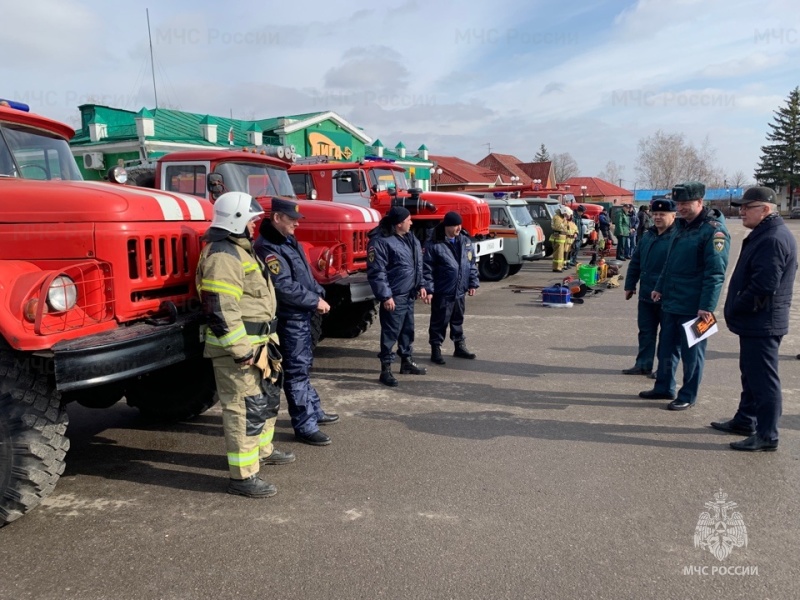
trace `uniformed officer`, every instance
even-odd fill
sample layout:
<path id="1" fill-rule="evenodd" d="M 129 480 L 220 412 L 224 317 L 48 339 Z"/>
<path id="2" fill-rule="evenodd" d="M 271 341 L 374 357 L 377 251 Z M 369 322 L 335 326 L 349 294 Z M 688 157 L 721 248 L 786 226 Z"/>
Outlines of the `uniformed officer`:
<path id="1" fill-rule="evenodd" d="M 638 333 L 638 353 L 633 367 L 622 371 L 625 375 L 651 375 L 653 369 L 661 312 L 661 304 L 652 300 L 651 294 L 663 269 L 674 230 L 676 207 L 672 200 L 657 200 L 652 204 L 654 226 L 644 231 L 640 241 L 635 248 L 627 270 L 624 287 L 626 301 L 636 293 L 637 283 L 639 288 L 637 317 Z"/>
<path id="2" fill-rule="evenodd" d="M 740 201 L 730 203 L 739 207 L 744 227 L 752 230 L 743 242 L 741 252 L 730 281 L 724 309 L 725 319 L 728 328 L 739 337 L 742 391 L 738 409 L 732 420 L 710 423 L 716 429 L 738 435 L 750 436 L 744 440 L 729 444 L 733 449 L 744 451 L 768 451 L 778 449 L 778 422 L 782 409 L 781 385 L 778 372 L 778 352 L 782 337 L 788 333 L 792 295 L 797 264 L 797 251 L 795 239 L 777 212 L 775 191 L 766 187 L 755 187 L 747 190 Z"/>
<path id="3" fill-rule="evenodd" d="M 207 323 L 204 355 L 212 360 L 218 394 L 222 408 L 224 432 L 230 476 L 229 493 L 258 498 L 271 496 L 278 492 L 276 487 L 258 478 L 259 458 L 263 464 L 283 464 L 295 461 L 294 453 L 277 451 L 272 444 L 279 403 L 280 355 L 274 347 L 276 301 L 273 285 L 264 277 L 262 267 L 253 253 L 251 242 L 256 220 L 264 211 L 247 193 L 229 192 L 220 196 L 215 203 L 213 220 L 205 238 L 208 243 L 202 250 L 197 269 L 196 282 Z"/>
<path id="4" fill-rule="evenodd" d="M 322 446 L 332 443 L 330 437 L 319 430 L 318 425 L 332 423 L 338 420 L 338 415 L 324 412 L 321 406 L 320 397 L 310 381 L 310 369 L 313 363 L 311 321 L 314 313 L 326 314 L 331 308 L 324 298 L 324 290 L 314 279 L 304 253 L 293 234 L 303 216 L 297 210 L 297 203 L 273 197 L 270 217 L 262 222 L 255 246 L 256 252 L 266 265 L 266 271 L 275 287 L 278 303 L 278 332 L 284 368 L 284 388 L 289 412 L 296 439 L 307 444 Z"/>
<path id="5" fill-rule="evenodd" d="M 567 232 L 568 228 L 565 216 L 570 209 L 564 206 L 559 206 L 556 211 L 552 219 L 552 233 L 550 237 L 550 241 L 553 247 L 553 255 L 552 270 L 555 272 L 563 272 L 565 264 L 566 240 Z"/>
<path id="6" fill-rule="evenodd" d="M 435 227 L 431 238 L 426 242 L 423 254 L 423 265 L 424 287 L 427 293 L 424 302 L 432 304 L 429 332 L 429 342 L 431 346 L 431 361 L 438 364 L 445 364 L 441 351 L 441 347 L 449 324 L 451 338 L 455 345 L 454 357 L 473 359 L 477 356 L 467 349 L 463 328 L 465 305 L 465 295 L 473 296 L 479 286 L 478 271 L 471 238 L 462 230 L 462 217 L 456 212 L 452 211 L 445 214 L 443 221 Z"/>
<path id="7" fill-rule="evenodd" d="M 413 359 L 414 323 L 414 303 L 418 296 L 424 300 L 427 294 L 423 284 L 423 273 L 420 243 L 413 234 L 409 234 L 412 224 L 409 210 L 395 205 L 380 222 L 379 226 L 370 232 L 368 247 L 368 280 L 374 295 L 380 302 L 379 316 L 381 325 L 380 353 L 381 369 L 380 382 L 391 387 L 397 386 L 398 382 L 392 373 L 391 366 L 395 359 L 394 346 L 397 342 L 397 353 L 401 358 L 401 374 L 425 375 L 426 369 L 417 365 Z"/>
<path id="8" fill-rule="evenodd" d="M 699 317 L 706 322 L 711 321 L 723 286 L 728 259 L 730 238 L 719 210 L 703 208 L 705 186 L 698 182 L 686 182 L 672 188 L 672 200 L 676 203 L 678 216 L 665 265 L 651 295 L 651 299 L 662 304 L 661 330 L 657 353 L 659 363 L 654 389 L 641 392 L 640 397 L 652 399 L 670 399 L 669 410 L 685 410 L 695 404 L 702 375 L 707 339 L 689 348 L 683 323 Z M 675 397 L 675 372 L 680 359 L 683 363 L 683 384 Z"/>

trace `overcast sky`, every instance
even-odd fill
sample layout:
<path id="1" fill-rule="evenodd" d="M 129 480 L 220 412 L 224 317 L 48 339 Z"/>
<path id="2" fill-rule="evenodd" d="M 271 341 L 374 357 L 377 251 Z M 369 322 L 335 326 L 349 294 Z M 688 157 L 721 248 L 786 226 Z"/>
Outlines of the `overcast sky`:
<path id="1" fill-rule="evenodd" d="M 432 154 L 453 155 L 475 162 L 492 150 L 530 160 L 543 142 L 550 152 L 570 152 L 584 176 L 596 176 L 610 159 L 625 166 L 623 186 L 634 187 L 637 142 L 659 129 L 683 134 L 698 146 L 707 135 L 726 175 L 741 169 L 751 178 L 773 112 L 800 81 L 800 4 L 795 0 L 601 0 L 574 2 L 568 0 L 356 1 L 240 1 L 176 0 L 149 5 L 159 106 L 246 119 L 332 109 L 390 147 L 402 140 L 410 150 L 425 142 Z M 3 3 L 0 43 L 0 96 L 29 102 L 36 112 L 76 125 L 80 103 L 93 102 L 137 111 L 155 106 L 148 49 L 146 4 L 73 0 L 30 0 Z"/>

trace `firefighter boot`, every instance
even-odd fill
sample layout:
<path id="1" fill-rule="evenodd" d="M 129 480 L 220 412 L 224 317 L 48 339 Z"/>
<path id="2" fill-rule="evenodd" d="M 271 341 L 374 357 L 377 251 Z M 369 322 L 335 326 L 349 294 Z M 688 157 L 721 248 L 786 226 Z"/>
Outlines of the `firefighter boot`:
<path id="1" fill-rule="evenodd" d="M 455 346 L 454 357 L 469 359 L 475 359 L 477 355 L 468 351 L 465 341 L 464 340 L 455 342 Z"/>
<path id="2" fill-rule="evenodd" d="M 414 361 L 412 356 L 407 356 L 402 358 L 400 373 L 402 374 L 425 375 L 427 374 L 427 370 L 423 367 L 419 367 Z"/>
<path id="3" fill-rule="evenodd" d="M 381 373 L 379 378 L 380 382 L 387 386 L 392 387 L 398 387 L 398 382 L 394 376 L 393 376 L 391 368 L 392 366 L 391 362 L 382 362 L 381 365 Z"/>
<path id="4" fill-rule="evenodd" d="M 443 358 L 441 351 L 441 345 L 431 345 L 431 356 L 430 358 L 431 362 L 442 365 L 447 364 Z"/>
<path id="5" fill-rule="evenodd" d="M 251 498 L 265 498 L 273 496 L 277 493 L 277 488 L 273 485 L 266 482 L 259 478 L 257 474 L 243 480 L 230 479 L 229 485 L 227 491 L 229 494 L 245 496 Z"/>

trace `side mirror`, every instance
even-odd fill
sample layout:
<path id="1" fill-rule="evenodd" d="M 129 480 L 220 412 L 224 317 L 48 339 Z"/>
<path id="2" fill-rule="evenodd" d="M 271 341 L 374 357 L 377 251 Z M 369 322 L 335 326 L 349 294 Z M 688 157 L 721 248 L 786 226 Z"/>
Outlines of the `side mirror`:
<path id="1" fill-rule="evenodd" d="M 207 188 L 211 195 L 215 199 L 220 195 L 224 193 L 225 189 L 224 183 L 224 179 L 222 175 L 217 173 L 210 173 L 207 178 Z"/>

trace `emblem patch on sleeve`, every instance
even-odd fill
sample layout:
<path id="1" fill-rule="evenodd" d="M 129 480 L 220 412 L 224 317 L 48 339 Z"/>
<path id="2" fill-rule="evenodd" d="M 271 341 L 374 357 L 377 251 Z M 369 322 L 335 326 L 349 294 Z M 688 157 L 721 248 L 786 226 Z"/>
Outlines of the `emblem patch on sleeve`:
<path id="1" fill-rule="evenodd" d="M 467 253 L 467 255 L 468 261 L 472 261 L 473 257 L 473 254 L 471 250 L 470 249 Z"/>
<path id="2" fill-rule="evenodd" d="M 374 248 L 369 248 L 368 250 L 368 254 L 367 258 L 370 263 L 374 262 L 375 258 L 375 252 Z"/>
<path id="3" fill-rule="evenodd" d="M 721 238 L 715 238 L 713 242 L 715 250 L 718 252 L 722 252 L 725 246 L 725 240 Z"/>
<path id="4" fill-rule="evenodd" d="M 267 257 L 266 263 L 267 267 L 272 274 L 277 275 L 279 274 L 281 269 L 280 262 L 275 255 L 271 255 Z"/>

